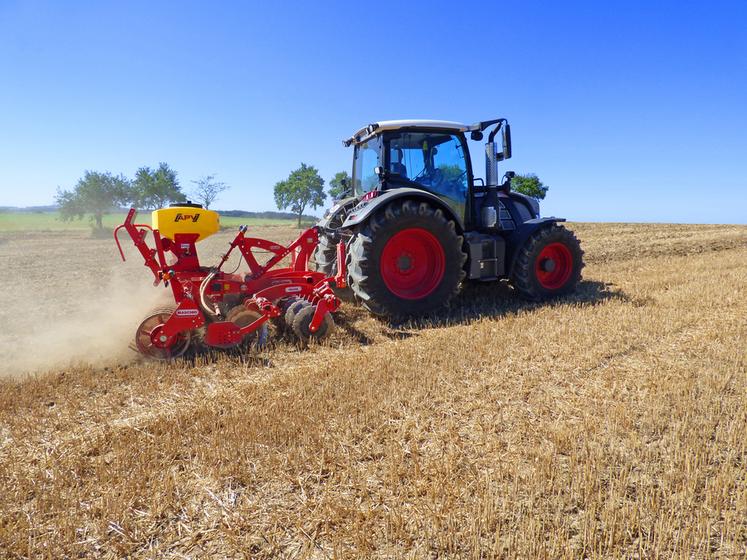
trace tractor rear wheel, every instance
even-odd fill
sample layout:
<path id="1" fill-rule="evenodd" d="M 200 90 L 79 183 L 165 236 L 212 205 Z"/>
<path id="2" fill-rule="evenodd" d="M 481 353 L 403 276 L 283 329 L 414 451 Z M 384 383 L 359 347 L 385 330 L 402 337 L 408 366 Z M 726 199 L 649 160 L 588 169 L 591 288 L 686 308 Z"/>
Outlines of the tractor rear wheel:
<path id="1" fill-rule="evenodd" d="M 520 250 L 512 274 L 512 283 L 524 298 L 536 301 L 573 292 L 580 280 L 583 263 L 583 253 L 579 241 L 572 232 L 561 226 L 553 225 L 541 229 L 533 233 Z"/>
<path id="2" fill-rule="evenodd" d="M 458 291 L 465 274 L 463 266 L 467 256 L 462 250 L 463 238 L 457 234 L 454 222 L 446 217 L 443 211 L 426 202 L 406 200 L 393 202 L 375 215 L 354 234 L 348 248 L 348 283 L 358 301 L 374 314 L 402 318 L 421 315 L 446 305 Z"/>

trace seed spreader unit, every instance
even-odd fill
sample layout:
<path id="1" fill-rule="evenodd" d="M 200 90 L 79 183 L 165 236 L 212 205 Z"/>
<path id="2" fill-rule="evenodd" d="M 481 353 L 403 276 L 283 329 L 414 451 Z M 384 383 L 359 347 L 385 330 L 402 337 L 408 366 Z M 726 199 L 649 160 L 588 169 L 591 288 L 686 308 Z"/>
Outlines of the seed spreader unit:
<path id="1" fill-rule="evenodd" d="M 342 265 L 334 276 L 308 269 L 308 261 L 320 242 L 317 226 L 307 229 L 287 247 L 271 241 L 247 236 L 247 226 L 241 226 L 226 252 L 215 267 L 209 268 L 200 265 L 196 247 L 197 243 L 220 230 L 218 213 L 189 202 L 152 211 L 152 225 L 135 223 L 136 209 L 130 209 L 123 224 L 115 228 L 114 235 L 121 257 L 126 260 L 117 234 L 125 230 L 154 276 L 154 286 L 161 284 L 172 290 L 174 305 L 153 310 L 142 322 L 136 331 L 134 345 L 138 352 L 149 358 L 167 360 L 183 355 L 196 340 L 209 347 L 222 348 L 263 346 L 268 340 L 267 320 L 273 319 L 304 343 L 325 338 L 334 330 L 334 321 L 331 314 L 339 308 L 340 302 L 331 287 L 345 288 L 344 255 L 339 261 Z M 249 270 L 241 273 L 221 271 L 235 249 L 239 250 Z M 255 253 L 267 253 L 270 258 L 261 264 Z M 149 233 L 154 246 L 148 244 Z M 344 247 L 337 247 L 344 254 Z"/>

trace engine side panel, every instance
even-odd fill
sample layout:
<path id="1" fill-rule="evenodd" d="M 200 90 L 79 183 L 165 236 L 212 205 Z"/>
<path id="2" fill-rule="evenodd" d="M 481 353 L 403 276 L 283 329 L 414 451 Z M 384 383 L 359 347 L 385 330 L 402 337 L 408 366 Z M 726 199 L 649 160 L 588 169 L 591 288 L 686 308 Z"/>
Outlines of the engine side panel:
<path id="1" fill-rule="evenodd" d="M 505 239 L 501 236 L 474 232 L 470 232 L 465 235 L 465 242 L 468 252 L 467 277 L 471 280 L 480 280 L 484 281 L 495 280 L 505 275 Z"/>

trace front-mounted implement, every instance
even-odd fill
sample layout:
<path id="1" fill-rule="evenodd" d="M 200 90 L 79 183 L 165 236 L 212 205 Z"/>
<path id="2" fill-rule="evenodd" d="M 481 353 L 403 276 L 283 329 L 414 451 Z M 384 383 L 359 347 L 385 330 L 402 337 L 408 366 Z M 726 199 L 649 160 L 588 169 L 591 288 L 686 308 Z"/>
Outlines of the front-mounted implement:
<path id="1" fill-rule="evenodd" d="M 130 209 L 124 223 L 115 229 L 114 236 L 121 255 L 125 259 L 118 237 L 120 230 L 125 230 L 154 276 L 154 284 L 171 288 L 174 305 L 155 310 L 145 318 L 136 331 L 134 345 L 139 352 L 150 358 L 167 360 L 184 354 L 196 338 L 208 347 L 227 348 L 242 346 L 260 346 L 266 343 L 268 335 L 267 320 L 274 319 L 285 324 L 291 332 L 303 342 L 328 336 L 335 326 L 332 315 L 341 305 L 331 287 L 344 288 L 344 264 L 339 273 L 333 276 L 308 269 L 308 259 L 319 243 L 318 229 L 314 227 L 306 230 L 293 242 L 286 246 L 270 241 L 246 236 L 247 226 L 241 226 L 227 251 L 213 268 L 201 267 L 196 248 L 196 243 L 219 230 L 219 217 L 217 213 L 192 204 L 181 204 L 152 212 L 152 225 L 134 223 L 136 209 Z M 236 248 L 248 266 L 248 271 L 240 273 L 223 273 L 222 268 Z M 259 263 L 253 251 L 270 254 L 267 262 Z M 154 246 L 148 244 L 149 233 Z"/>

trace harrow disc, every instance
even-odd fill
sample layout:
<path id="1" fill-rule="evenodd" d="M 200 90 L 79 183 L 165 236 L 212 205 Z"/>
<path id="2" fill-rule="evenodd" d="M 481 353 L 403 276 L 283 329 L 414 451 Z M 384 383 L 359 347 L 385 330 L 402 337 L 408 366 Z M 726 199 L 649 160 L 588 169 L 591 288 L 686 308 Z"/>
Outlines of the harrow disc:
<path id="1" fill-rule="evenodd" d="M 305 300 L 298 298 L 292 303 L 288 306 L 284 316 L 285 322 L 288 327 L 292 329 L 296 317 L 299 312 L 303 309 L 312 306 L 312 304 Z"/>
<path id="2" fill-rule="evenodd" d="M 242 347 L 259 349 L 265 346 L 268 341 L 268 330 L 267 323 L 264 323 L 256 330 L 244 336 L 242 340 L 235 344 L 215 346 L 221 348 L 233 348 Z M 230 309 L 226 316 L 226 320 L 231 322 L 242 328 L 252 323 L 263 315 L 255 310 L 249 309 L 242 304 L 234 306 Z"/>
<path id="3" fill-rule="evenodd" d="M 292 324 L 293 333 L 299 338 L 302 343 L 307 343 L 312 339 L 318 341 L 323 339 L 330 335 L 334 330 L 335 326 L 334 319 L 330 313 L 325 313 L 323 320 L 318 330 L 313 332 L 309 329 L 316 310 L 316 306 L 309 304 L 299 310 L 296 314 Z"/>
<path id="4" fill-rule="evenodd" d="M 151 359 L 167 361 L 183 355 L 190 346 L 191 338 L 191 331 L 182 332 L 170 338 L 160 334 L 164 324 L 174 312 L 175 307 L 166 307 L 154 310 L 143 320 L 136 331 L 134 345 L 137 351 Z"/>

